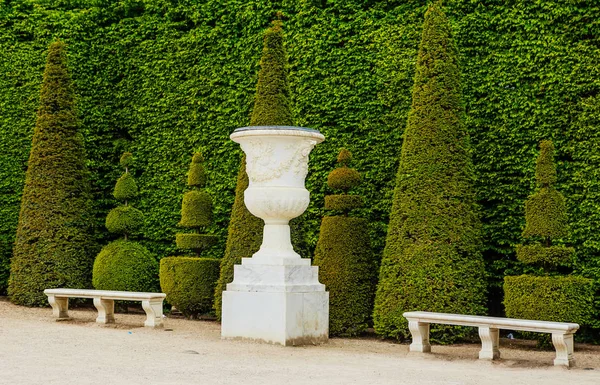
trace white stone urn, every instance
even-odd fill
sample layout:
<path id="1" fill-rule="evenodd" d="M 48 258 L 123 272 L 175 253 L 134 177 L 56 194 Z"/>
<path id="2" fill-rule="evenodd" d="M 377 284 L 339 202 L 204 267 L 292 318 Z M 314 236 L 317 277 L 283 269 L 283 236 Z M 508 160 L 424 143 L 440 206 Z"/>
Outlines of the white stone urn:
<path id="1" fill-rule="evenodd" d="M 246 338 L 287 345 L 311 344 L 325 342 L 328 337 L 328 294 L 318 280 L 318 267 L 311 266 L 310 259 L 303 258 L 294 251 L 291 243 L 289 221 L 303 213 L 309 205 L 310 199 L 305 183 L 308 167 L 308 157 L 314 146 L 326 138 L 316 130 L 286 126 L 256 126 L 236 129 L 230 138 L 239 144 L 246 155 L 246 169 L 249 179 L 249 186 L 244 194 L 244 201 L 250 213 L 264 220 L 263 242 L 259 250 L 250 258 L 242 258 L 242 264 L 234 266 L 234 279 L 223 294 L 222 321 L 222 337 L 227 338 Z"/>

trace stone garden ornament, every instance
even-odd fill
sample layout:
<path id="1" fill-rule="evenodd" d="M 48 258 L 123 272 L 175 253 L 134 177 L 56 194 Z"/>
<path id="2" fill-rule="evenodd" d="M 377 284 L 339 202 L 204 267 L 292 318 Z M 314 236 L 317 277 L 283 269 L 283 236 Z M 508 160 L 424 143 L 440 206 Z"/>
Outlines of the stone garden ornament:
<path id="1" fill-rule="evenodd" d="M 223 294 L 222 313 L 222 337 L 252 339 L 285 345 L 313 344 L 326 342 L 328 338 L 329 310 L 329 294 L 318 280 L 318 267 L 312 266 L 310 259 L 304 259 L 294 251 L 291 243 L 289 221 L 305 212 L 310 202 L 309 193 L 304 184 L 308 169 L 308 157 L 314 146 L 326 139 L 319 131 L 300 127 L 280 126 L 255 126 L 236 129 L 230 138 L 239 144 L 246 155 L 246 168 L 249 179 L 249 186 L 244 194 L 244 202 L 250 213 L 264 220 L 263 242 L 259 250 L 250 258 L 243 258 L 241 265 L 234 266 L 234 279 Z"/>

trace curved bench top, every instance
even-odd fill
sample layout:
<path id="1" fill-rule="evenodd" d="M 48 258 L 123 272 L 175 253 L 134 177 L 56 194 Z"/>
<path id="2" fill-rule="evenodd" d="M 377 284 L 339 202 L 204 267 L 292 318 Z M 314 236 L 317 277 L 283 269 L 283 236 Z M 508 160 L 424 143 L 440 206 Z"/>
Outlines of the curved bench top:
<path id="1" fill-rule="evenodd" d="M 100 297 L 106 299 L 136 300 L 155 299 L 161 299 L 166 297 L 165 293 L 136 292 L 120 291 L 93 290 L 89 289 L 79 289 L 59 288 L 57 289 L 48 289 L 44 290 L 44 294 L 57 296 L 87 298 L 96 298 Z"/>
<path id="2" fill-rule="evenodd" d="M 537 331 L 574 332 L 579 329 L 579 325 L 575 323 L 568 323 L 548 321 L 532 320 L 509 318 L 454 314 L 430 312 L 416 311 L 414 312 L 406 312 L 402 315 L 410 321 L 417 321 L 427 323 L 435 323 L 450 324 L 468 326 L 481 326 L 493 328 L 532 331 Z"/>

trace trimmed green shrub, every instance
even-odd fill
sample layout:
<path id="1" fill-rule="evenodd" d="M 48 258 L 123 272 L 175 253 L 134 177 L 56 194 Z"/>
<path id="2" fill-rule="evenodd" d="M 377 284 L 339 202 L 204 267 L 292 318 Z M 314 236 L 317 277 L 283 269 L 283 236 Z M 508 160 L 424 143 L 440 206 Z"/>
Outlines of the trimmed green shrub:
<path id="1" fill-rule="evenodd" d="M 130 173 L 126 173 L 118 179 L 114 189 L 113 194 L 114 198 L 120 201 L 125 201 L 137 197 L 138 193 L 138 188 L 134 177 Z"/>
<path id="2" fill-rule="evenodd" d="M 539 277 L 526 275 L 504 277 L 504 303 L 507 316 L 513 318 L 536 319 L 550 321 L 575 322 L 587 327 L 593 322 L 595 288 L 592 280 L 576 276 L 548 276 L 560 266 L 573 267 L 574 248 L 551 244 L 554 240 L 568 235 L 566 206 L 564 196 L 553 187 L 557 179 L 557 174 L 553 159 L 554 146 L 551 141 L 545 140 L 540 143 L 540 151 L 536 165 L 536 179 L 539 189 L 526 200 L 525 207 L 526 224 L 523 237 L 532 240 L 533 244 L 517 246 L 517 258 L 524 263 L 542 266 L 546 276 Z M 547 344 L 547 337 L 537 335 L 533 335 L 541 345 Z"/>
<path id="3" fill-rule="evenodd" d="M 142 227 L 144 219 L 144 215 L 140 210 L 130 206 L 119 206 L 109 211 L 105 224 L 108 231 L 112 233 L 129 235 L 137 231 Z"/>
<path id="4" fill-rule="evenodd" d="M 167 257 L 160 260 L 160 284 L 163 291 L 167 294 L 166 301 L 174 306 L 186 316 L 190 317 L 208 313 L 212 310 L 215 288 L 219 276 L 220 266 L 220 260 L 209 258 L 177 257 Z"/>
<path id="5" fill-rule="evenodd" d="M 534 264 L 550 266 L 572 266 L 575 249 L 571 247 L 557 246 L 550 246 L 548 247 L 538 244 L 532 245 L 517 245 L 516 250 L 517 259 L 526 264 Z"/>
<path id="6" fill-rule="evenodd" d="M 120 239 L 110 243 L 102 249 L 96 258 L 93 269 L 93 287 L 99 290 L 109 290 L 143 292 L 157 292 L 159 288 L 158 275 L 158 263 L 154 257 L 145 247 L 138 243 L 130 240 Z"/>
<path id="7" fill-rule="evenodd" d="M 315 252 L 314 264 L 319 266 L 319 278 L 321 283 L 325 284 L 330 294 L 329 323 L 329 331 L 331 336 L 353 336 L 364 332 L 368 326 L 372 312 L 377 272 L 376 260 L 372 251 L 368 229 L 369 225 L 367 220 L 363 218 L 348 217 L 348 212 L 358 206 L 347 205 L 343 210 L 344 216 L 327 216 L 322 219 L 319 236 Z M 347 167 L 351 159 L 350 151 L 342 149 L 338 158 L 341 167 L 334 170 L 335 178 L 328 177 L 328 184 L 330 188 L 343 190 L 345 195 L 336 195 L 340 197 L 356 197 L 345 193 L 360 182 L 360 176 L 358 172 Z M 343 173 L 335 172 L 344 169 Z M 336 179 L 332 184 L 331 179 Z"/>
<path id="8" fill-rule="evenodd" d="M 198 234 L 201 228 L 205 228 L 212 223 L 212 201 L 210 195 L 205 191 L 200 189 L 205 187 L 206 179 L 205 171 L 202 163 L 204 158 L 198 152 L 193 156 L 188 173 L 188 185 L 192 190 L 186 192 L 183 197 L 181 215 L 181 219 L 177 226 L 190 229 L 195 232 L 191 234 L 176 234 L 176 244 L 179 249 L 189 249 L 195 252 L 197 257 L 200 257 L 200 253 L 216 243 L 217 239 L 214 235 L 204 235 Z"/>
<path id="9" fill-rule="evenodd" d="M 181 220 L 177 226 L 194 229 L 210 225 L 212 221 L 212 202 L 209 194 L 205 191 L 193 190 L 185 193 L 183 198 Z"/>
<path id="10" fill-rule="evenodd" d="M 427 9 L 417 60 L 411 107 L 404 137 L 385 248 L 382 261 L 374 311 L 374 325 L 377 335 L 399 339 L 410 338 L 407 321 L 402 315 L 406 311 L 420 310 L 464 314 L 484 314 L 486 294 L 485 271 L 482 257 L 481 225 L 478 215 L 473 183 L 473 168 L 470 157 L 468 134 L 463 121 L 464 110 L 461 98 L 461 88 L 457 52 L 447 18 L 438 4 L 434 3 Z M 431 338 L 435 341 L 450 342 L 468 335 L 473 330 L 437 325 L 432 328 Z"/>
<path id="11" fill-rule="evenodd" d="M 166 301 L 173 305 L 186 316 L 191 317 L 211 312 L 214 299 L 215 288 L 219 275 L 221 259 L 199 258 L 202 251 L 207 249 L 216 243 L 217 237 L 207 234 L 199 234 L 199 229 L 210 225 L 212 221 L 212 202 L 208 192 L 199 189 L 206 187 L 206 175 L 201 154 L 197 153 L 193 155 L 188 174 L 188 186 L 192 189 L 184 194 L 182 205 L 181 219 L 178 226 L 190 229 L 195 233 L 176 233 L 176 244 L 179 249 L 191 250 L 196 253 L 197 258 L 187 257 L 169 257 L 161 259 L 160 270 L 160 282 L 162 291 L 167 294 Z"/>
<path id="12" fill-rule="evenodd" d="M 505 299 L 504 303 L 508 317 L 559 322 L 574 322 L 583 325 L 588 325 L 594 315 L 593 310 L 594 297 L 595 293 L 592 280 L 577 276 L 540 276 L 523 275 L 519 276 L 505 276 Z"/>
<path id="13" fill-rule="evenodd" d="M 354 195 L 337 194 L 335 195 L 329 195 L 325 196 L 325 208 L 329 210 L 333 210 L 345 212 L 348 212 L 354 209 L 362 207 L 364 203 L 364 200 L 362 196 Z"/>
<path id="14" fill-rule="evenodd" d="M 127 238 L 142 226 L 144 217 L 142 212 L 128 204 L 128 200 L 137 197 L 137 187 L 133 178 L 129 172 L 129 168 L 133 163 L 132 153 L 124 153 L 119 162 L 125 169 L 125 174 L 119 178 L 115 187 L 115 198 L 125 202 L 125 206 L 118 206 L 109 212 L 106 219 L 106 227 L 111 233 L 122 234 L 124 238 L 112 242 L 103 248 L 97 256 L 93 268 L 93 284 L 96 289 L 101 290 L 152 292 L 158 291 L 158 263 L 151 253 L 143 246 Z M 136 186 L 134 190 L 131 186 Z"/>
<path id="15" fill-rule="evenodd" d="M 75 106 L 75 97 L 67 67 L 66 45 L 59 40 L 50 45 L 42 84 L 40 101 L 25 180 L 16 237 L 11 265 L 8 293 L 12 303 L 29 306 L 47 306 L 47 298 L 43 293 L 44 289 L 65 287 L 78 288 L 90 288 L 93 253 L 97 250 L 90 233 L 90 219 L 91 199 L 88 175 L 85 165 L 85 153 Z"/>
<path id="16" fill-rule="evenodd" d="M 276 20 L 265 33 L 259 73 L 251 119 L 251 126 L 267 125 L 276 125 L 289 126 L 293 125 L 289 97 L 290 93 L 287 77 L 287 58 L 283 42 L 283 32 L 281 20 Z M 248 177 L 246 173 L 244 155 L 239 169 L 235 193 L 235 197 L 230 219 L 225 253 L 221 263 L 220 275 L 215 291 L 214 309 L 218 318 L 221 316 L 222 292 L 226 289 L 226 285 L 233 280 L 234 265 L 241 263 L 241 259 L 250 257 L 259 250 L 262 241 L 263 221 L 250 213 L 244 203 L 244 192 L 248 186 Z"/>

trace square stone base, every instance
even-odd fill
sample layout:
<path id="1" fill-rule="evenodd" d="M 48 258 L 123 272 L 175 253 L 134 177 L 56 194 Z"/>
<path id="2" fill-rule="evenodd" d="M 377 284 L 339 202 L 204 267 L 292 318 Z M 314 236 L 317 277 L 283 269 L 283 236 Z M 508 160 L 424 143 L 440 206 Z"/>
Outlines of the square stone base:
<path id="1" fill-rule="evenodd" d="M 223 292 L 222 309 L 222 338 L 239 338 L 256 340 L 288 346 L 293 345 L 319 344 L 327 342 L 328 338 L 329 316 L 329 293 L 325 291 L 295 292 L 287 291 L 276 292 L 266 291 L 236 291 L 228 290 Z"/>

